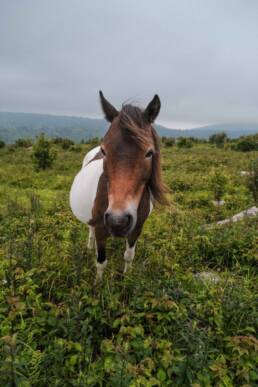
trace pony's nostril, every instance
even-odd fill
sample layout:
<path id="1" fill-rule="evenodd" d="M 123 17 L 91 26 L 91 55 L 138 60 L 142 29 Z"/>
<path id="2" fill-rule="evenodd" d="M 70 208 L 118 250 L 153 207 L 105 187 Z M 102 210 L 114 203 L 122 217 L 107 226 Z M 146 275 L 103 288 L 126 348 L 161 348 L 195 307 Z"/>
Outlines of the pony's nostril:
<path id="1" fill-rule="evenodd" d="M 113 212 L 107 211 L 104 216 L 104 222 L 106 226 L 114 235 L 118 235 L 122 236 L 125 233 L 129 231 L 133 223 L 133 216 L 130 214 L 125 213 L 119 214 L 114 214 Z"/>

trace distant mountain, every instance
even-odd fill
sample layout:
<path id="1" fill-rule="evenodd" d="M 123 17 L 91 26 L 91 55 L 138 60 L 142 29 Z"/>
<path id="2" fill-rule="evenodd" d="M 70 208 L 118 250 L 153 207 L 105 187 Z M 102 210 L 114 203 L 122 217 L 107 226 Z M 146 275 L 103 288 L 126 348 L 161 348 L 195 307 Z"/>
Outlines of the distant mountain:
<path id="1" fill-rule="evenodd" d="M 75 141 L 79 141 L 90 138 L 103 136 L 107 128 L 107 124 L 104 120 L 79 117 L 61 116 L 42 114 L 22 113 L 0 112 L 0 139 L 2 139 L 8 143 L 13 143 L 16 139 L 28 137 L 34 138 L 42 132 L 46 133 L 50 137 L 66 137 Z"/>
<path id="2" fill-rule="evenodd" d="M 183 136 L 191 136 L 199 138 L 207 138 L 211 135 L 215 133 L 221 132 L 225 132 L 230 138 L 236 138 L 242 136 L 250 135 L 258 133 L 258 123 L 229 123 L 227 124 L 215 124 L 207 125 L 203 127 L 196 128 L 185 130 L 183 130 Z M 182 133 L 182 131 L 179 132 Z"/>
<path id="3" fill-rule="evenodd" d="M 83 117 L 63 116 L 59 116 L 43 114 L 22 113 L 0 112 L 0 138 L 8 143 L 12 143 L 19 138 L 34 138 L 42 132 L 46 133 L 50 137 L 66 137 L 78 142 L 84 139 L 88 139 L 94 137 L 102 137 L 106 132 L 108 125 L 104 119 L 95 119 Z M 226 124 L 208 125 L 204 127 L 186 130 L 174 129 L 170 129 L 157 124 L 155 126 L 160 136 L 174 137 L 187 136 L 191 136 L 199 138 L 208 138 L 211 134 L 223 131 L 230 137 L 235 138 L 240 136 L 253 134 L 258 132 L 258 123 L 254 124 Z"/>

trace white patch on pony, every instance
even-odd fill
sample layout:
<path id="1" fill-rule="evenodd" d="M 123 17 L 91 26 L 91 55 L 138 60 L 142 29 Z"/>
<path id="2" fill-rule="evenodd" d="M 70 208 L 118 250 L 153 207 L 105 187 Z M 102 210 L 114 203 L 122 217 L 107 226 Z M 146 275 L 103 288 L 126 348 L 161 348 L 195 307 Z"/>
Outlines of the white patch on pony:
<path id="1" fill-rule="evenodd" d="M 125 274 L 132 265 L 132 262 L 135 256 L 135 250 L 136 244 L 135 242 L 134 246 L 130 247 L 128 241 L 126 243 L 126 249 L 124 254 L 124 258 L 125 262 L 124 271 L 123 271 Z"/>
<path id="2" fill-rule="evenodd" d="M 95 245 L 95 230 L 93 226 L 89 226 L 89 232 L 88 243 L 87 245 L 88 249 L 94 249 Z"/>
<path id="3" fill-rule="evenodd" d="M 107 259 L 102 263 L 96 262 L 97 273 L 96 274 L 95 284 L 96 284 L 102 281 L 103 275 L 103 273 L 106 267 L 108 262 Z"/>
<path id="4" fill-rule="evenodd" d="M 88 153 L 84 159 L 83 166 L 79 173 L 76 175 L 71 188 L 70 195 L 70 205 L 73 213 L 77 219 L 84 223 L 88 223 L 92 217 L 92 211 L 97 191 L 98 184 L 100 177 L 103 172 L 103 159 L 93 160 L 95 161 L 90 162 L 94 156 L 98 153 L 99 147 L 96 147 Z"/>
<path id="5" fill-rule="evenodd" d="M 96 155 L 100 150 L 100 146 L 98 146 L 94 148 L 87 153 L 83 160 L 82 167 L 82 168 L 86 166 Z"/>

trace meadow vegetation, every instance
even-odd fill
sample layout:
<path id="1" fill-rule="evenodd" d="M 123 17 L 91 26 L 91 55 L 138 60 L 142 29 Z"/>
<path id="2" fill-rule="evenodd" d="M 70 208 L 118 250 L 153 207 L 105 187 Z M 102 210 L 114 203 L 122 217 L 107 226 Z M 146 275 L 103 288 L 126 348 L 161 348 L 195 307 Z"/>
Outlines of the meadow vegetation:
<path id="1" fill-rule="evenodd" d="M 95 267 L 95 252 L 87 249 L 87 227 L 74 218 L 69 207 L 68 194 L 73 179 L 80 167 L 85 153 L 97 143 L 96 139 L 89 143 L 76 144 L 58 139 L 50 144 L 55 156 L 51 169 L 36 169 L 32 161 L 34 149 L 26 145 L 3 146 L 0 150 L 0 242 L 0 386 L 122 386 L 139 386 L 245 387 L 258 385 L 258 348 L 257 331 L 258 319 L 257 274 L 258 252 L 257 217 L 222 226 L 216 226 L 216 222 L 255 205 L 255 196 L 240 171 L 248 171 L 250 166 L 258 157 L 258 151 L 243 152 L 228 143 L 218 147 L 214 144 L 181 139 L 179 147 L 173 140 L 164 140 L 162 146 L 164 178 L 170 189 L 170 205 L 166 208 L 156 208 L 147 221 L 137 245 L 136 257 L 131 271 L 124 276 L 121 272 L 123 265 L 124 240 L 110 239 L 108 245 L 108 265 L 102 286 L 94 287 Z M 226 202 L 223 207 L 215 208 L 212 201 L 217 194 Z M 215 274 L 205 278 L 200 274 L 208 272 Z"/>

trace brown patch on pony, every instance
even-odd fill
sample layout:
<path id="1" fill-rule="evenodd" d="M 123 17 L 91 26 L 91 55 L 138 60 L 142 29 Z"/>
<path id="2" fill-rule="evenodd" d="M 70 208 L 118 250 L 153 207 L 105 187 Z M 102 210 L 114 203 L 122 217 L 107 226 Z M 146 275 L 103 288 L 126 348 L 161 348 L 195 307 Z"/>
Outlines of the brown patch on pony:
<path id="1" fill-rule="evenodd" d="M 167 185 L 162 181 L 161 166 L 161 159 L 159 139 L 157 134 L 155 130 L 151 125 L 147 123 L 144 117 L 144 112 L 138 107 L 130 105 L 123 105 L 121 112 L 119 114 L 119 123 L 121 127 L 123 132 L 131 136 L 131 138 L 138 142 L 140 147 L 146 147 L 150 143 L 149 139 L 151 130 L 152 141 L 153 139 L 154 150 L 152 162 L 152 171 L 150 179 L 148 183 L 149 188 L 150 188 L 155 201 L 163 205 L 167 205 L 168 201 L 166 195 L 169 191 Z"/>

